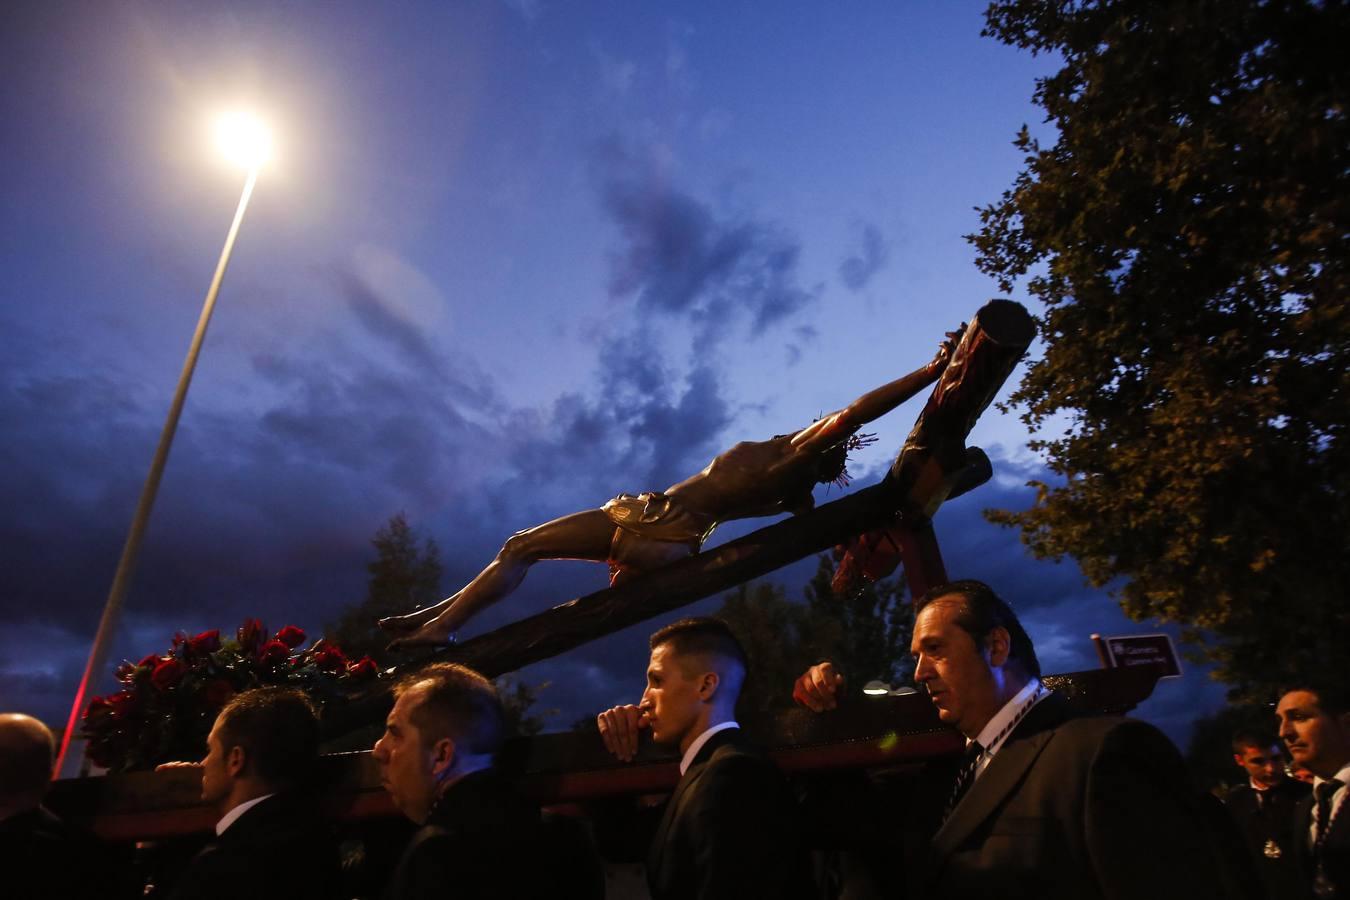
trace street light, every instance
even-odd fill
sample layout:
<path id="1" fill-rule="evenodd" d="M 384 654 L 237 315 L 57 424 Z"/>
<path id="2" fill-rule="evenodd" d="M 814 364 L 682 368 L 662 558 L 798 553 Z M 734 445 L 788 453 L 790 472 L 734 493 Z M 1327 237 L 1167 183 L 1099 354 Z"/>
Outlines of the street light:
<path id="1" fill-rule="evenodd" d="M 215 130 L 218 149 L 231 161 L 247 170 L 246 181 L 202 309 L 148 475 L 141 494 L 85 668 L 72 707 L 56 761 L 55 772 L 58 777 L 63 773 L 69 750 L 91 687 L 99 676 L 136 563 L 144 533 L 173 440 L 180 415 L 232 250 L 261 167 L 271 156 L 272 142 L 269 130 L 257 117 L 247 113 L 230 113 L 219 118 Z"/>

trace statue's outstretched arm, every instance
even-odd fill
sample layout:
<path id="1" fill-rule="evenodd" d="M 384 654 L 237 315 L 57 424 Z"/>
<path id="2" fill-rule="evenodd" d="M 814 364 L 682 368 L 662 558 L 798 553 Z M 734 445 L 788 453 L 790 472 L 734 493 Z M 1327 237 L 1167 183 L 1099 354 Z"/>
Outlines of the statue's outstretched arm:
<path id="1" fill-rule="evenodd" d="M 958 331 L 949 333 L 932 360 L 919 369 L 863 395 L 844 408 L 822 418 L 796 434 L 790 443 L 799 450 L 807 452 L 823 450 L 857 431 L 861 426 L 886 414 L 935 382 L 941 376 L 964 329 L 964 323 Z"/>

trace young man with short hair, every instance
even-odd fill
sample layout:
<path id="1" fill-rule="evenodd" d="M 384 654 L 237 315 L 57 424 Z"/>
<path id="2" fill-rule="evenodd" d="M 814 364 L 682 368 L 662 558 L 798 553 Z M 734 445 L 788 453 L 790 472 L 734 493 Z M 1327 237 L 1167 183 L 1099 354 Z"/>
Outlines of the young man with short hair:
<path id="1" fill-rule="evenodd" d="M 339 896 L 340 865 L 336 841 L 330 826 L 317 811 L 315 800 L 307 788 L 319 755 L 319 726 L 316 708 L 302 691 L 281 687 L 263 687 L 236 694 L 219 713 L 209 735 L 207 756 L 194 766 L 202 771 L 202 799 L 219 810 L 214 839 L 194 858 L 173 886 L 171 900 L 237 900 L 241 895 L 253 900 L 333 900 Z"/>
<path id="2" fill-rule="evenodd" d="M 1350 812 L 1346 811 L 1350 769 L 1350 694 L 1338 685 L 1309 683 L 1284 693 L 1277 706 L 1280 737 L 1284 740 L 1295 764 L 1305 767 L 1314 774 L 1312 794 L 1301 802 L 1294 815 L 1296 859 L 1314 896 L 1320 898 L 1350 898 Z"/>
<path id="3" fill-rule="evenodd" d="M 710 618 L 687 618 L 671 624 L 651 635 L 647 684 L 639 704 L 616 707 L 599 714 L 597 722 L 607 750 L 626 762 L 636 755 L 639 733 L 649 728 L 654 742 L 675 746 L 681 754 L 681 779 L 665 808 L 647 857 L 647 880 L 653 900 L 732 898 L 744 900 L 814 896 L 794 804 L 786 783 L 772 762 L 749 747 L 735 719 L 735 706 L 747 674 L 746 656 L 735 636 L 722 621 Z"/>
<path id="4" fill-rule="evenodd" d="M 1239 826 L 1262 877 L 1271 900 L 1298 900 L 1307 896 L 1306 886 L 1302 882 L 1295 857 L 1294 813 L 1298 805 L 1311 792 L 1308 786 L 1286 775 L 1284 767 L 1285 756 L 1277 738 L 1245 729 L 1235 734 L 1232 741 L 1234 760 L 1247 777 L 1247 781 L 1234 787 L 1222 799 Z"/>

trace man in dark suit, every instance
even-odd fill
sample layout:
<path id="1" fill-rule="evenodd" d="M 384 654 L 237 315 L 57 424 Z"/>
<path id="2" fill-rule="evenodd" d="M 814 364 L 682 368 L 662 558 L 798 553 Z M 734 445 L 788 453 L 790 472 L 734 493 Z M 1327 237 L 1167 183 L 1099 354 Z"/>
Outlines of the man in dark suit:
<path id="1" fill-rule="evenodd" d="M 914 897 L 1092 900 L 1096 898 L 1213 898 L 1249 895 L 1251 872 L 1234 831 L 1213 799 L 1192 790 L 1179 754 L 1167 738 L 1146 723 L 1113 717 L 1073 717 L 1065 699 L 1044 688 L 1033 644 L 1011 610 L 986 584 L 961 580 L 934 589 L 918 602 L 911 651 L 916 660 L 915 680 L 926 688 L 940 718 L 967 737 L 967 749 L 956 771 L 941 775 L 933 768 L 920 783 L 906 840 L 906 880 Z M 794 696 L 817 711 L 834 705 L 842 680 L 829 664 L 820 664 L 798 679 Z"/>
<path id="2" fill-rule="evenodd" d="M 220 712 L 208 737 L 208 754 L 199 765 L 202 773 L 202 798 L 222 813 L 215 827 L 216 836 L 189 864 L 172 888 L 172 900 L 238 900 L 241 896 L 254 900 L 332 900 L 339 895 L 339 858 L 335 838 L 306 788 L 318 758 L 319 726 L 314 706 L 300 690 L 268 686 L 236 694 Z"/>
<path id="3" fill-rule="evenodd" d="M 1350 814 L 1347 810 L 1347 786 L 1350 782 L 1350 698 L 1342 687 L 1311 683 L 1285 693 L 1280 699 L 1277 708 L 1280 736 L 1285 742 L 1295 763 L 1314 773 L 1313 792 L 1299 804 L 1294 817 L 1294 847 L 1296 860 L 1314 897 L 1350 899 Z"/>
<path id="4" fill-rule="evenodd" d="M 54 743 L 50 730 L 41 721 L 20 713 L 0 713 L 0 871 L 3 875 L 3 894 L 6 900 L 45 900 L 56 897 L 84 900 L 137 896 L 127 859 L 114 854 L 89 834 L 65 822 L 42 805 L 53 775 Z"/>
<path id="5" fill-rule="evenodd" d="M 1294 816 L 1297 805 L 1312 792 L 1309 786 L 1288 776 L 1284 769 L 1285 757 L 1277 738 L 1252 731 L 1238 731 L 1232 741 L 1234 760 L 1247 777 L 1247 782 L 1234 787 L 1223 797 L 1225 805 L 1239 826 L 1271 900 L 1305 900 L 1308 888 L 1301 878 L 1296 858 Z"/>
<path id="6" fill-rule="evenodd" d="M 788 898 L 812 896 L 813 887 L 788 786 L 772 762 L 749 747 L 733 715 L 746 674 L 746 656 L 726 623 L 710 618 L 681 619 L 651 635 L 647 684 L 639 704 L 616 707 L 599 714 L 598 725 L 606 747 L 622 760 L 631 760 L 636 752 L 640 730 L 650 728 L 653 741 L 679 747 L 681 779 L 663 811 L 647 856 L 647 879 L 653 900 Z"/>
<path id="7" fill-rule="evenodd" d="M 406 677 L 395 689 L 396 702 L 386 721 L 386 730 L 372 751 L 394 803 L 405 816 L 421 826 L 407 845 L 384 895 L 389 900 L 481 900 L 490 898 L 603 897 L 603 876 L 593 850 L 562 822 L 544 822 L 538 807 L 521 796 L 493 766 L 507 729 L 498 692 L 488 679 L 461 664 L 435 664 Z"/>

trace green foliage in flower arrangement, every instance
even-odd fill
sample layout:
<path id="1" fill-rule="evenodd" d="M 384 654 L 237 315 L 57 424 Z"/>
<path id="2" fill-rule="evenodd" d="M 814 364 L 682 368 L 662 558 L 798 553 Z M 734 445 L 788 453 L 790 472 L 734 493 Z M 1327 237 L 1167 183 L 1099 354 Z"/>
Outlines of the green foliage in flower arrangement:
<path id="1" fill-rule="evenodd" d="M 355 688 L 380 676 L 373 659 L 349 660 L 337 645 L 318 641 L 306 649 L 299 649 L 307 638 L 303 630 L 291 624 L 284 627 L 269 638 L 262 622 L 247 618 L 233 638 L 223 640 L 218 629 L 190 637 L 180 631 L 165 654 L 152 654 L 135 663 L 125 661 L 116 671 L 122 690 L 91 700 L 84 714 L 83 731 L 90 760 L 114 773 L 150 769 L 165 761 L 201 759 L 206 753 L 206 738 L 220 709 L 237 693 L 258 686 L 283 685 L 302 689 L 318 704 L 344 697 Z"/>

